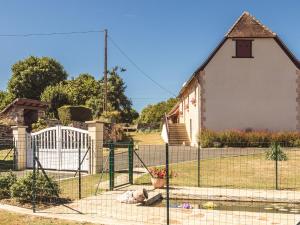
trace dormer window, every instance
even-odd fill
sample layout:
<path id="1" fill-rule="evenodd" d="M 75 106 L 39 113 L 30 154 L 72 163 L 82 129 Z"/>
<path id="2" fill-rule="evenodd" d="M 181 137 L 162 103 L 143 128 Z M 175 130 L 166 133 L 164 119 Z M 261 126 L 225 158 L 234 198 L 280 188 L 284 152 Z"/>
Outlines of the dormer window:
<path id="1" fill-rule="evenodd" d="M 235 58 L 253 58 L 252 53 L 252 40 L 235 40 L 236 44 L 236 56 L 233 57 Z"/>

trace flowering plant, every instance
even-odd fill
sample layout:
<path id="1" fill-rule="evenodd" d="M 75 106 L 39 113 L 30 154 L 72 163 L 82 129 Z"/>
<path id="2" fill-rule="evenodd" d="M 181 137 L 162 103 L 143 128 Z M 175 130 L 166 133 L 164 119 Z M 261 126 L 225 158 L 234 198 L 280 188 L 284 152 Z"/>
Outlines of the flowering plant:
<path id="1" fill-rule="evenodd" d="M 193 105 L 196 105 L 196 100 L 197 99 L 193 98 L 192 97 L 191 102 Z"/>
<path id="2" fill-rule="evenodd" d="M 149 169 L 149 170 L 151 174 L 154 178 L 163 179 L 165 179 L 167 176 L 166 168 L 161 168 L 156 167 Z M 169 171 L 169 178 L 171 178 L 176 175 L 171 171 Z"/>

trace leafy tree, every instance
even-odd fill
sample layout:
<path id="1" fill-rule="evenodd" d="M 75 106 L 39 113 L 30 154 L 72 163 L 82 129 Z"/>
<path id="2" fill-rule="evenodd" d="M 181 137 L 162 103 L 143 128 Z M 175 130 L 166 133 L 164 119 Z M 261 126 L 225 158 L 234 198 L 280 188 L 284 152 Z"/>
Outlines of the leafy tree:
<path id="1" fill-rule="evenodd" d="M 80 74 L 79 76 L 72 80 L 67 81 L 66 88 L 68 93 L 70 97 L 70 99 L 73 105 L 85 105 L 87 101 L 93 97 L 94 96 L 99 96 L 101 93 L 101 86 L 99 82 L 100 81 L 95 80 L 95 79 L 92 75 L 88 74 Z"/>
<path id="2" fill-rule="evenodd" d="M 109 72 L 108 85 L 108 99 L 107 99 L 109 106 L 111 109 L 109 110 L 121 112 L 120 113 L 120 121 L 117 122 L 123 122 L 130 123 L 138 117 L 138 113 L 132 108 L 132 103 L 130 99 L 129 100 L 125 93 L 127 87 L 126 86 L 123 80 L 119 75 L 118 73 L 121 73 L 127 71 L 123 68 L 115 67 L 111 70 L 107 72 Z M 101 81 L 102 85 L 102 89 L 104 92 L 104 81 L 103 79 Z"/>
<path id="3" fill-rule="evenodd" d="M 64 83 L 61 83 L 54 86 L 48 86 L 44 91 L 41 96 L 41 100 L 49 103 L 50 104 L 49 111 L 48 109 L 49 114 L 53 114 L 57 119 L 58 117 L 58 111 L 56 110 L 62 106 L 71 104 L 70 96 L 69 95 L 67 91 Z"/>
<path id="4" fill-rule="evenodd" d="M 31 56 L 27 58 L 16 63 L 12 67 L 12 76 L 8 84 L 8 92 L 13 94 L 19 98 L 23 98 L 40 99 L 41 94 L 47 86 L 54 85 L 66 79 L 67 78 L 67 74 L 63 67 L 60 63 L 53 59 L 48 57 L 43 57 L 39 58 L 37 57 Z"/>
<path id="5" fill-rule="evenodd" d="M 12 94 L 4 91 L 0 91 L 0 111 L 2 110 L 10 103 L 15 99 L 15 96 Z"/>
<path id="6" fill-rule="evenodd" d="M 88 107 L 92 110 L 93 117 L 96 118 L 105 117 L 106 119 L 111 117 L 116 122 L 125 122 L 130 123 L 138 117 L 138 113 L 132 107 L 132 103 L 125 94 L 126 86 L 123 80 L 117 73 L 122 72 L 126 70 L 115 67 L 109 71 L 108 84 L 108 100 L 107 111 L 105 115 L 103 115 L 104 94 L 104 80 L 97 81 L 94 77 L 88 74 L 80 74 L 77 78 L 59 83 L 53 86 L 47 87 L 41 96 L 41 100 L 51 103 L 50 112 L 54 114 L 57 118 L 57 109 L 62 106 L 67 104 L 70 105 L 84 105 Z"/>
<path id="7" fill-rule="evenodd" d="M 143 109 L 140 116 L 138 120 L 139 123 L 145 126 L 152 127 L 150 128 L 156 129 L 160 128 L 162 124 L 162 119 L 165 113 L 168 113 L 177 102 L 177 99 L 175 98 L 171 98 L 166 101 L 163 101 L 156 104 L 150 105 L 149 105 Z"/>

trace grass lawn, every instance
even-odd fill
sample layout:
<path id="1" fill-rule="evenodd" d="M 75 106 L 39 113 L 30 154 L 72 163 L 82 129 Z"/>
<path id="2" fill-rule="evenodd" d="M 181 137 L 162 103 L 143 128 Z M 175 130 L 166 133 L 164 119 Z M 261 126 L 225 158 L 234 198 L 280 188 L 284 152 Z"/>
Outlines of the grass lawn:
<path id="1" fill-rule="evenodd" d="M 91 225 L 91 223 L 82 223 L 65 220 L 54 219 L 39 217 L 26 215 L 13 213 L 7 211 L 1 210 L 0 211 L 0 216 L 1 220 L 0 221 L 0 225 L 25 225 L 81 225 L 79 224 Z"/>
<path id="2" fill-rule="evenodd" d="M 61 188 L 61 194 L 60 196 L 65 198 L 69 198 L 72 200 L 78 199 L 79 188 L 78 183 L 78 178 L 76 177 L 77 178 L 72 178 L 59 181 L 59 184 Z M 100 178 L 101 174 L 96 174 L 94 175 L 90 175 L 82 176 L 81 180 L 82 184 L 81 187 L 82 198 L 87 197 L 94 195 Z M 108 173 L 104 173 L 102 177 L 101 183 L 109 179 L 109 175 Z M 100 188 L 97 193 L 101 192 Z"/>
<path id="3" fill-rule="evenodd" d="M 0 170 L 4 170 L 13 169 L 13 162 L 14 164 L 13 159 L 13 149 L 11 152 L 10 149 L 1 149 L 0 152 Z"/>
<path id="4" fill-rule="evenodd" d="M 203 187 L 215 187 L 238 188 L 267 189 L 275 189 L 275 161 L 270 161 L 265 159 L 265 153 L 248 156 L 244 156 L 220 158 L 203 160 L 200 161 L 200 185 Z M 278 163 L 279 171 L 279 188 L 281 189 L 300 190 L 300 169 L 299 165 L 300 159 L 300 151 L 288 151 L 288 161 L 282 161 Z M 178 175 L 170 180 L 170 185 L 181 186 L 197 186 L 197 161 L 189 162 L 174 164 L 170 165 L 170 169 Z M 150 176 L 147 174 L 140 178 L 135 182 L 138 184 L 150 184 Z"/>
<path id="5" fill-rule="evenodd" d="M 133 139 L 135 144 L 146 144 L 159 145 L 164 144 L 164 143 L 161 137 L 161 133 L 159 132 L 152 132 L 148 133 L 138 132 L 130 132 L 129 134 Z"/>

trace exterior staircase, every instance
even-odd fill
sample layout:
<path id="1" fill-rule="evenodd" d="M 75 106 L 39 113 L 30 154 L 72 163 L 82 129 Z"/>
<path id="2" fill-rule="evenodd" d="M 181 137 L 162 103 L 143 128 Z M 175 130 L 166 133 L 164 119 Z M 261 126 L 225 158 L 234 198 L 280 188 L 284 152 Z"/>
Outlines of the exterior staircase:
<path id="1" fill-rule="evenodd" d="M 172 123 L 174 124 L 169 123 L 168 125 L 169 131 L 169 144 L 172 145 L 184 145 L 188 146 L 190 145 L 190 141 L 188 135 L 185 124 L 181 123 Z"/>

